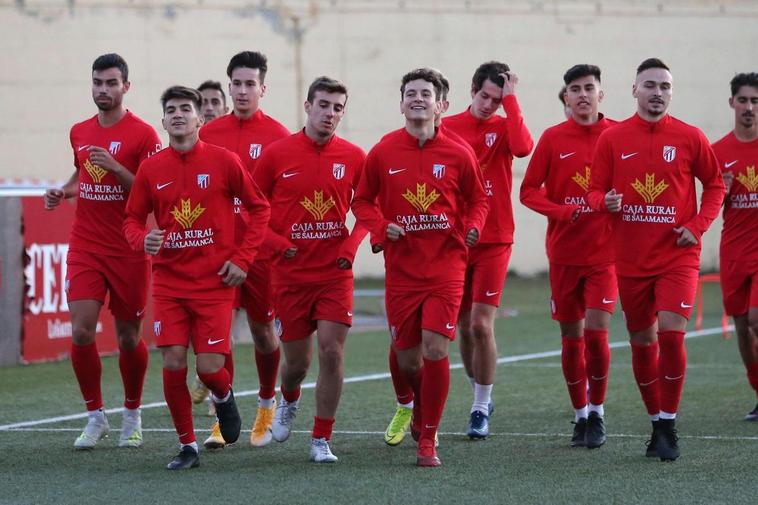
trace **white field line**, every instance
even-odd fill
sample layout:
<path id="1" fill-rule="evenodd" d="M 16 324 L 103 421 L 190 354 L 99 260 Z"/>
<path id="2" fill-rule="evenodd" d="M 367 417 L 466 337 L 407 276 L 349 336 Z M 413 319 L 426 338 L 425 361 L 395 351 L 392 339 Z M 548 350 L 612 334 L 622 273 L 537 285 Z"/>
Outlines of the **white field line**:
<path id="1" fill-rule="evenodd" d="M 0 431 L 22 428 L 86 418 L 87 412 L 40 419 L 15 423 L 0 425 Z M 561 350 L 557 350 L 503 357 L 497 360 L 497 364 L 506 364 L 537 359 L 560 356 Z M 344 379 L 345 384 L 387 379 L 391 377 L 388 372 L 349 377 Z M 719 327 L 687 332 L 686 338 L 695 338 L 720 333 L 723 329 Z M 152 402 L 141 406 L 142 410 L 165 407 L 166 402 Z M 235 398 L 257 395 L 258 389 L 235 392 Z M 610 349 L 629 347 L 628 341 L 610 342 Z M 105 409 L 105 414 L 111 414 L 121 412 L 123 407 Z M 301 389 L 312 389 L 316 386 L 315 382 L 301 384 Z M 454 370 L 464 368 L 462 363 L 451 364 L 450 369 Z M 733 331 L 733 326 L 729 326 L 730 331 Z"/>
<path id="2" fill-rule="evenodd" d="M 567 433 L 548 432 L 542 433 L 500 432 L 490 432 L 489 437 L 503 437 L 526 438 L 532 437 L 555 438 L 564 438 L 571 435 Z M 758 436 L 730 436 L 708 435 L 679 435 L 679 439 L 734 441 L 758 441 Z M 19 432 L 52 433 L 69 432 L 74 433 L 80 432 L 81 428 L 16 428 L 7 431 Z M 334 430 L 334 435 L 378 437 L 384 435 L 383 431 Z M 649 438 L 649 434 L 607 434 L 608 438 Z M 174 428 L 143 428 L 143 433 L 176 433 Z M 462 437 L 468 436 L 463 432 L 439 432 L 439 436 Z M 311 430 L 293 430 L 293 434 L 311 435 Z M 195 428 L 196 433 L 209 433 L 210 429 L 201 429 Z M 240 433 L 251 433 L 250 429 L 243 429 Z M 112 428 L 111 432 L 121 431 Z"/>

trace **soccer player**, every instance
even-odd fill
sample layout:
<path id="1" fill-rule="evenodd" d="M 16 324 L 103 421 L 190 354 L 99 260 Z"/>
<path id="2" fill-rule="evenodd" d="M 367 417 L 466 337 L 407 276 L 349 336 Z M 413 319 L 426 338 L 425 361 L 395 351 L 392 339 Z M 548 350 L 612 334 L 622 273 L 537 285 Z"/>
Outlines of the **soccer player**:
<path id="1" fill-rule="evenodd" d="M 633 116 L 603 132 L 598 140 L 591 167 L 591 180 L 587 200 L 593 210 L 612 212 L 618 286 L 630 338 L 634 376 L 653 425 L 653 430 L 646 454 L 668 462 L 677 459 L 680 453 L 675 422 L 686 373 L 685 327 L 693 305 L 699 272 L 701 237 L 718 213 L 724 197 L 724 186 L 715 155 L 702 131 L 668 115 L 674 81 L 668 67 L 658 58 L 650 58 L 639 64 L 633 90 L 638 109 Z M 703 184 L 702 202 L 698 213 L 695 178 Z"/>
<path id="2" fill-rule="evenodd" d="M 758 164 L 758 124 L 755 119 L 758 108 L 758 73 L 738 73 L 731 81 L 731 96 L 729 103 L 735 113 L 735 125 L 733 130 L 712 146 L 720 164 L 727 190 L 723 216 L 724 220 L 720 248 L 720 271 L 725 311 L 734 318 L 740 353 L 747 372 L 748 382 L 758 395 L 758 176 L 755 171 Z M 758 405 L 744 417 L 749 421 L 758 421 Z"/>
<path id="3" fill-rule="evenodd" d="M 520 199 L 523 204 L 549 218 L 546 241 L 551 287 L 551 310 L 553 319 L 559 322 L 562 338 L 562 367 L 571 402 L 575 410 L 574 431 L 571 441 L 571 447 L 598 448 L 606 441 L 603 404 L 607 387 L 610 356 L 608 341 L 608 328 L 617 296 L 613 250 L 611 246 L 611 215 L 604 212 L 594 212 L 587 204 L 585 198 L 590 176 L 590 167 L 595 145 L 600 134 L 614 123 L 599 113 L 598 108 L 603 98 L 600 69 L 596 65 L 581 64 L 571 67 L 564 75 L 564 100 L 572 115 L 566 121 L 547 129 L 538 142 L 521 186 Z"/>
<path id="4" fill-rule="evenodd" d="M 456 320 L 463 290 L 468 248 L 477 242 L 486 218 L 487 202 L 479 173 L 470 155 L 458 144 L 435 129 L 435 115 L 439 110 L 442 87 L 437 72 L 419 68 L 402 77 L 400 108 L 405 117 L 405 127 L 386 135 L 369 153 L 352 208 L 359 222 L 383 241 L 386 273 L 386 308 L 392 342 L 400 368 L 414 389 L 414 414 L 410 430 L 418 441 L 417 466 L 440 466 L 434 442 L 449 388 L 448 346 L 455 335 Z"/>
<path id="5" fill-rule="evenodd" d="M 273 275 L 276 308 L 281 321 L 284 358 L 281 375 L 281 401 L 277 408 L 272 428 L 273 438 L 280 442 L 287 441 L 298 409 L 302 382 L 310 366 L 314 331 L 318 347 L 319 373 L 315 394 L 316 406 L 310 450 L 310 461 L 321 463 L 336 462 L 338 458 L 331 451 L 329 444 L 342 387 L 344 343 L 352 322 L 353 276 L 345 256 L 353 257 L 361 239 L 366 235 L 365 229 L 357 226 L 350 236 L 344 221 L 366 156 L 362 149 L 334 134 L 344 114 L 348 95 L 344 84 L 328 77 L 319 77 L 310 85 L 304 106 L 307 117 L 303 130 L 272 145 L 263 156 L 254 173 L 254 178 L 272 205 L 269 240 L 276 254 Z"/>
<path id="6" fill-rule="evenodd" d="M 564 84 L 559 91 L 558 96 L 560 102 L 563 107 L 564 114 L 567 119 L 571 118 L 573 114 L 571 107 L 568 104 L 565 97 L 566 93 L 566 87 Z"/>
<path id="7" fill-rule="evenodd" d="M 472 101 L 468 109 L 444 120 L 445 127 L 462 137 L 474 150 L 478 158 L 490 209 L 479 244 L 471 249 L 469 254 L 465 288 L 458 321 L 461 338 L 459 343 L 462 359 L 474 394 L 467 434 L 472 439 L 485 439 L 489 433 L 489 418 L 492 413 L 491 395 L 495 376 L 497 352 L 494 330 L 494 321 L 506 275 L 513 240 L 514 224 L 511 198 L 513 157 L 525 157 L 532 151 L 533 140 L 524 123 L 516 96 L 517 77 L 505 63 L 492 61 L 480 65 L 473 75 L 471 87 Z M 506 118 L 496 114 L 502 105 Z"/>
<path id="8" fill-rule="evenodd" d="M 202 97 L 202 114 L 206 125 L 211 121 L 220 117 L 228 113 L 228 107 L 226 101 L 226 96 L 220 82 L 211 80 L 206 80 L 197 88 Z"/>
<path id="9" fill-rule="evenodd" d="M 73 445 L 77 449 L 90 449 L 109 433 L 109 425 L 104 413 L 101 389 L 101 364 L 96 343 L 96 328 L 100 311 L 108 292 L 110 296 L 109 308 L 114 317 L 119 349 L 119 365 L 125 393 L 122 427 L 118 447 L 139 447 L 143 444 L 140 409 L 143 386 L 148 362 L 148 348 L 141 338 L 141 321 L 145 311 L 149 273 L 149 262 L 143 252 L 134 252 L 128 245 L 121 230 L 127 198 L 140 162 L 161 148 L 161 143 L 154 129 L 125 108 L 123 98 L 130 88 L 127 62 L 118 54 L 107 54 L 97 57 L 92 66 L 92 97 L 99 111 L 95 116 L 72 127 L 70 135 L 75 171 L 64 187 L 47 190 L 44 196 L 45 209 L 55 209 L 64 198 L 78 198 L 67 258 L 66 291 L 72 326 L 71 362 L 88 412 L 88 423 Z"/>
<path id="10" fill-rule="evenodd" d="M 176 86 L 166 89 L 161 98 L 164 114 L 163 124 L 170 137 L 170 147 L 142 163 L 127 205 L 124 232 L 133 249 L 143 251 L 153 256 L 154 334 L 163 359 L 163 379 L 164 393 L 181 445 L 181 451 L 167 466 L 171 471 L 199 466 L 198 449 L 193 428 L 192 405 L 187 384 L 187 349 L 191 341 L 195 353 L 198 376 L 211 391 L 223 440 L 234 443 L 240 434 L 240 418 L 231 387 L 231 377 L 224 365 L 230 350 L 229 338 L 234 287 L 241 284 L 263 238 L 270 213 L 268 204 L 235 154 L 199 140 L 201 94 L 194 89 Z M 242 240 L 235 240 L 234 201 L 236 197 L 249 215 Z M 145 222 L 152 211 L 159 227 L 146 231 Z"/>
<path id="11" fill-rule="evenodd" d="M 252 175 L 262 154 L 272 142 L 289 136 L 290 132 L 280 123 L 264 113 L 260 107 L 260 101 L 266 90 L 265 80 L 267 69 L 267 58 L 259 52 L 243 51 L 233 56 L 227 67 L 227 74 L 230 80 L 229 93 L 233 103 L 233 112 L 215 120 L 201 129 L 200 138 L 206 142 L 226 148 L 239 156 L 248 172 Z M 271 281 L 271 252 L 264 246 L 249 272 L 246 280 L 240 289 L 240 302 L 236 305 L 244 307 L 247 313 L 254 344 L 259 383 L 258 410 L 251 429 L 250 442 L 253 446 L 266 446 L 271 440 L 270 429 L 275 410 L 275 388 L 280 359 L 279 341 L 275 331 L 274 299 Z M 216 422 L 205 445 L 210 448 L 224 447 Z M 245 227 L 246 217 L 243 209 L 236 205 L 238 240 L 242 237 Z M 227 361 L 227 367 L 233 369 L 231 356 Z"/>

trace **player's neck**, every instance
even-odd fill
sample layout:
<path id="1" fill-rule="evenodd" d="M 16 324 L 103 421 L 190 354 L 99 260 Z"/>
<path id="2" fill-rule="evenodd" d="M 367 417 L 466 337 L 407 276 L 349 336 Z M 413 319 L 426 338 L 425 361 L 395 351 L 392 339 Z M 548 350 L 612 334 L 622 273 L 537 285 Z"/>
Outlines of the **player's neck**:
<path id="1" fill-rule="evenodd" d="M 233 114 L 238 118 L 244 120 L 250 119 L 258 110 L 258 109 L 253 110 L 241 111 L 237 109 L 234 109 Z"/>
<path id="2" fill-rule="evenodd" d="M 99 125 L 106 128 L 111 126 L 119 122 L 127 113 L 127 109 L 122 105 L 110 110 L 99 110 L 98 115 L 98 121 Z"/>
<path id="3" fill-rule="evenodd" d="M 172 148 L 179 152 L 184 153 L 189 152 L 195 145 L 199 141 L 199 136 L 197 130 L 191 134 L 183 136 L 169 136 L 169 143 Z"/>
<path id="4" fill-rule="evenodd" d="M 311 140 L 315 143 L 319 145 L 325 145 L 333 137 L 335 133 L 333 131 L 331 134 L 325 135 L 321 134 L 314 129 L 308 124 L 306 124 L 304 130 L 305 135 Z"/>
<path id="5" fill-rule="evenodd" d="M 668 114 L 667 110 L 657 115 L 650 114 L 647 110 L 642 108 L 638 108 L 637 113 L 642 119 L 648 122 L 655 123 L 659 122 L 661 120 Z"/>
<path id="6" fill-rule="evenodd" d="M 735 125 L 733 132 L 735 136 L 739 141 L 744 142 L 751 142 L 758 139 L 758 123 L 754 123 L 753 126 L 748 128 L 738 124 Z"/>
<path id="7" fill-rule="evenodd" d="M 418 139 L 418 143 L 421 148 L 426 142 L 426 141 L 434 138 L 436 131 L 434 121 L 422 120 L 406 120 L 405 130 L 412 136 Z"/>
<path id="8" fill-rule="evenodd" d="M 599 119 L 599 114 L 596 110 L 596 112 L 590 114 L 584 115 L 572 114 L 573 120 L 578 124 L 582 125 L 589 126 L 593 125 L 597 123 Z"/>

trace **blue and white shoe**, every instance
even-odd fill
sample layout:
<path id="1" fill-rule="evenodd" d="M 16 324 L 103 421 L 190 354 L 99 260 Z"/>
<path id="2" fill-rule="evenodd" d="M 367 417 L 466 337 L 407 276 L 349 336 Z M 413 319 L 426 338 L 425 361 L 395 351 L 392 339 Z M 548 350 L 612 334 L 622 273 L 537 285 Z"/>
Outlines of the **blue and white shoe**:
<path id="1" fill-rule="evenodd" d="M 489 434 L 489 416 L 481 411 L 476 410 L 470 414 L 470 422 L 468 428 L 467 434 L 470 439 L 485 439 Z"/>

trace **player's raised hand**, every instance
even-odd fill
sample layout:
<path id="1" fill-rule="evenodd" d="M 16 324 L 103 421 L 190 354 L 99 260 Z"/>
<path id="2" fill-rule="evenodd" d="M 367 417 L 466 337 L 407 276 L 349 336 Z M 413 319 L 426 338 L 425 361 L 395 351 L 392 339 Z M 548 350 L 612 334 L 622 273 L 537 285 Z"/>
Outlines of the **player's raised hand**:
<path id="1" fill-rule="evenodd" d="M 623 194 L 617 194 L 615 188 L 609 191 L 605 196 L 605 204 L 608 211 L 612 213 L 616 213 L 620 211 L 622 207 L 622 202 Z"/>
<path id="2" fill-rule="evenodd" d="M 109 151 L 101 147 L 95 146 L 88 146 L 89 160 L 94 164 L 110 172 L 118 172 L 124 168 L 114 159 Z"/>
<path id="3" fill-rule="evenodd" d="M 679 236 L 676 243 L 678 247 L 687 247 L 692 246 L 698 244 L 698 240 L 692 232 L 686 228 L 682 226 L 674 228 L 674 232 L 678 234 Z"/>
<path id="4" fill-rule="evenodd" d="M 157 229 L 153 229 L 144 237 L 144 249 L 147 254 L 152 255 L 156 255 L 159 251 L 162 244 L 164 240 L 165 230 Z"/>
<path id="5" fill-rule="evenodd" d="M 51 210 L 58 206 L 65 196 L 64 191 L 60 188 L 49 188 L 45 193 L 43 198 L 44 202 L 44 206 L 46 210 Z"/>
<path id="6" fill-rule="evenodd" d="M 502 90 L 502 96 L 515 95 L 516 87 L 518 83 L 518 75 L 511 71 L 510 71 L 499 74 L 504 80 L 504 84 Z"/>
<path id="7" fill-rule="evenodd" d="M 386 236 L 388 240 L 392 241 L 396 241 L 400 239 L 400 237 L 405 236 L 405 230 L 399 225 L 395 223 L 388 223 L 386 231 Z"/>
<path id="8" fill-rule="evenodd" d="M 723 180 L 726 188 L 726 193 L 728 194 L 730 192 L 734 178 L 734 175 L 732 171 L 728 171 L 722 173 Z"/>
<path id="9" fill-rule="evenodd" d="M 222 282 L 231 287 L 235 287 L 241 285 L 245 280 L 247 276 L 247 272 L 246 272 L 229 260 L 227 260 L 223 265 L 217 275 L 222 276 Z"/>
<path id="10" fill-rule="evenodd" d="M 296 246 L 294 246 L 285 250 L 283 254 L 284 259 L 291 259 L 295 257 L 297 253 L 298 250 Z"/>
<path id="11" fill-rule="evenodd" d="M 471 228 L 467 233 L 465 241 L 467 246 L 470 247 L 474 246 L 479 240 L 479 231 L 475 228 Z"/>

